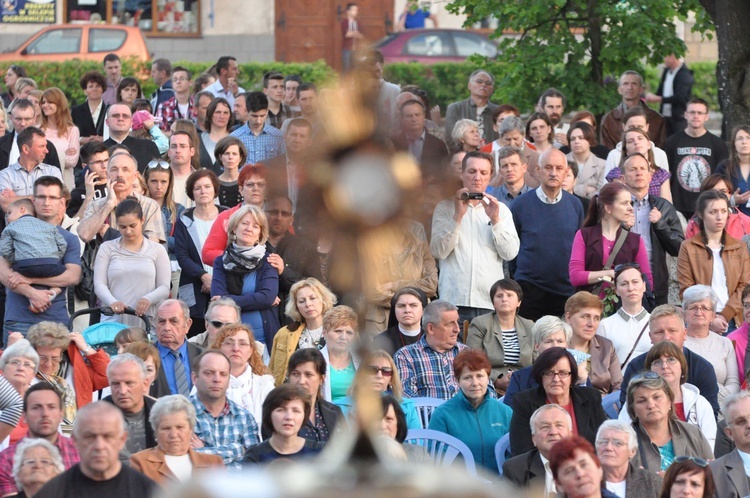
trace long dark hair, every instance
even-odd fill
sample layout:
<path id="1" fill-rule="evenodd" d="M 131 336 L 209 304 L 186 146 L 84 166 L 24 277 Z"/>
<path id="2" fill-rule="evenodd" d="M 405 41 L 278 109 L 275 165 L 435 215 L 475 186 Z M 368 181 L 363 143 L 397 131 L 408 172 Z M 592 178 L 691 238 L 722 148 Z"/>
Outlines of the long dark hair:
<path id="1" fill-rule="evenodd" d="M 750 125 L 746 124 L 742 124 L 735 127 L 732 132 L 730 149 L 728 158 L 726 161 L 726 175 L 731 179 L 738 178 L 741 174 L 739 170 L 740 162 L 735 143 L 739 131 L 743 131 L 746 133 L 750 134 Z"/>
<path id="2" fill-rule="evenodd" d="M 543 120 L 550 128 L 550 133 L 548 137 L 548 141 L 550 144 L 554 143 L 554 127 L 549 117 L 544 113 L 536 112 L 531 115 L 528 119 L 526 125 L 526 139 L 531 142 L 533 141 L 530 135 L 530 127 L 532 122 L 536 120 Z"/>
<path id="3" fill-rule="evenodd" d="M 600 223 L 604 213 L 604 207 L 613 205 L 617 196 L 622 192 L 628 192 L 627 188 L 624 184 L 617 182 L 612 182 L 603 186 L 599 193 L 593 196 L 590 201 L 586 217 L 582 227 L 589 227 L 594 226 Z"/>
<path id="4" fill-rule="evenodd" d="M 702 235 L 705 242 L 707 239 L 704 222 L 702 215 L 705 210 L 711 202 L 719 200 L 726 202 L 728 210 L 731 212 L 730 200 L 722 193 L 716 190 L 707 190 L 699 195 L 696 205 L 696 217 Z M 723 239 L 726 233 L 726 226 L 723 231 L 722 238 Z"/>

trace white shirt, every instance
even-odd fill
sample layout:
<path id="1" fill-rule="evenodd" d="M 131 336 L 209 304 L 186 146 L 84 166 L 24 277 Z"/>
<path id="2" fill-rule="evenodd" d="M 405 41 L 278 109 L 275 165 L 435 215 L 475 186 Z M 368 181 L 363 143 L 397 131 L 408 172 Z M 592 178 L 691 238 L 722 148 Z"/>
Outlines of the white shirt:
<path id="1" fill-rule="evenodd" d="M 545 496 L 555 496 L 557 493 L 556 486 L 552 472 L 550 466 L 549 460 L 547 459 L 540 453 L 540 457 L 542 462 L 545 469 Z"/>
<path id="2" fill-rule="evenodd" d="M 610 151 L 607 157 L 605 171 L 605 175 L 609 173 L 613 169 L 619 167 L 622 154 L 621 146 L 622 144 L 620 140 L 614 149 Z M 653 142 L 651 142 L 651 146 L 654 157 L 654 161 L 656 166 L 669 172 L 669 163 L 665 151 L 655 146 Z"/>
<path id="3" fill-rule="evenodd" d="M 676 74 L 682 67 L 683 63 L 682 62 L 679 66 L 672 70 L 667 71 L 664 83 L 663 89 L 663 93 L 662 97 L 670 97 L 674 96 L 674 81 Z M 672 104 L 668 103 L 663 103 L 661 112 L 664 117 L 672 117 Z"/>
<path id="4" fill-rule="evenodd" d="M 601 321 L 596 334 L 606 338 L 612 342 L 619 361 L 621 364 L 625 361 L 641 331 L 645 329 L 628 360 L 628 363 L 640 355 L 649 351 L 652 344 L 650 339 L 648 326 L 650 314 L 644 309 L 634 316 L 630 315 L 621 308 L 618 312 L 602 320 Z M 628 366 L 624 365 L 623 371 Z"/>
<path id="5" fill-rule="evenodd" d="M 204 90 L 212 93 L 215 97 L 220 97 L 225 98 L 228 102 L 231 110 L 233 107 L 235 99 L 235 95 L 230 91 L 224 88 L 218 78 L 216 81 L 204 89 Z M 238 94 L 245 93 L 245 89 L 241 87 L 238 87 Z"/>
<path id="6" fill-rule="evenodd" d="M 177 456 L 169 455 L 165 454 L 165 463 L 179 481 L 182 482 L 187 481 L 191 478 L 193 465 L 188 454 Z"/>
<path id="7" fill-rule="evenodd" d="M 561 188 L 557 195 L 554 199 L 549 198 L 544 191 L 541 186 L 540 186 L 535 189 L 537 196 L 543 203 L 548 204 L 556 204 L 561 200 L 562 196 L 562 190 Z"/>
<path id="8" fill-rule="evenodd" d="M 18 133 L 16 133 L 14 138 L 9 156 L 9 160 L 8 164 L 11 165 L 19 161 L 20 155 L 20 150 L 18 144 Z"/>
<path id="9" fill-rule="evenodd" d="M 743 462 L 745 473 L 748 476 L 750 476 L 750 454 L 744 452 L 738 449 L 737 450 L 739 454 L 739 455 Z"/>
<path id="10" fill-rule="evenodd" d="M 605 486 L 606 484 L 606 489 L 621 498 L 626 498 L 626 480 L 618 483 L 613 483 L 606 480 Z"/>
<path id="11" fill-rule="evenodd" d="M 716 309 L 716 313 L 720 313 L 724 308 L 729 298 L 729 294 L 727 284 L 727 280 L 725 268 L 721 256 L 721 249 L 717 248 L 711 248 L 713 254 L 712 261 L 713 265 L 711 286 L 719 298 Z"/>
<path id="12" fill-rule="evenodd" d="M 457 306 L 464 306 L 488 309 L 493 308 L 489 295 L 490 288 L 498 280 L 504 278 L 503 261 L 515 258 L 518 253 L 520 243 L 509 208 L 499 202 L 499 221 L 493 226 L 485 211 L 483 201 L 474 206 L 468 202 L 466 212 L 459 225 L 453 218 L 455 211 L 454 200 L 442 200 L 436 207 L 433 218 L 430 250 L 434 257 L 440 260 L 439 293 L 441 297 Z"/>

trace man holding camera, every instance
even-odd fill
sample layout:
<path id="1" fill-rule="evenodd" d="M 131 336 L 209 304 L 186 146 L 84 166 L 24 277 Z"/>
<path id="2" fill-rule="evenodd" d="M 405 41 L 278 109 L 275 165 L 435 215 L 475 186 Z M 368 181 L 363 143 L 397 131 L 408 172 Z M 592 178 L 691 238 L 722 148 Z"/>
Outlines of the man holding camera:
<path id="1" fill-rule="evenodd" d="M 463 187 L 457 191 L 453 200 L 443 200 L 437 206 L 434 212 L 432 224 L 431 253 L 440 261 L 439 294 L 441 298 L 458 306 L 460 326 L 466 320 L 470 321 L 477 316 L 492 311 L 493 306 L 489 295 L 491 286 L 498 280 L 503 278 L 503 260 L 511 260 L 517 256 L 520 244 L 510 210 L 493 196 L 485 193 L 489 184 L 494 167 L 492 155 L 481 152 L 469 152 L 463 159 L 461 176 Z"/>

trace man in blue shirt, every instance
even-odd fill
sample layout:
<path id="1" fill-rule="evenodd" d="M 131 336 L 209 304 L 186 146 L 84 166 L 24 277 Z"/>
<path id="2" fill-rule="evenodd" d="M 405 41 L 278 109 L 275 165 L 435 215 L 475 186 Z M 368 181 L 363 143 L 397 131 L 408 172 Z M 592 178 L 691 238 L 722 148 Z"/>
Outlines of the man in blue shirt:
<path id="1" fill-rule="evenodd" d="M 425 21 L 429 18 L 433 23 L 434 27 L 437 28 L 438 24 L 437 17 L 431 13 L 428 6 L 424 6 L 420 7 L 417 0 L 409 0 L 405 6 L 404 11 L 399 19 L 399 30 L 422 28 L 425 28 Z"/>
<path id="2" fill-rule="evenodd" d="M 268 123 L 268 98 L 263 92 L 248 92 L 245 97 L 245 101 L 248 114 L 247 125 L 234 131 L 230 134 L 240 139 L 247 149 L 247 163 L 256 164 L 262 161 L 276 157 L 286 152 L 282 132 Z"/>

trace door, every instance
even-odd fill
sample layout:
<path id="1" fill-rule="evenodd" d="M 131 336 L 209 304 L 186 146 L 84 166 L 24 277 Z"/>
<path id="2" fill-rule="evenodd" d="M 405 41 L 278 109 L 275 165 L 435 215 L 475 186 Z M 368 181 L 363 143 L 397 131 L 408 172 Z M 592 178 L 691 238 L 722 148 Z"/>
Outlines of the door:
<path id="1" fill-rule="evenodd" d="M 283 62 L 310 62 L 322 59 L 337 70 L 341 68 L 341 50 L 342 38 L 340 23 L 345 16 L 346 1 L 338 0 L 275 0 L 275 44 L 276 60 Z M 393 29 L 394 0 L 361 0 L 356 2 L 359 7 L 358 23 L 368 42 L 375 42 Z"/>

